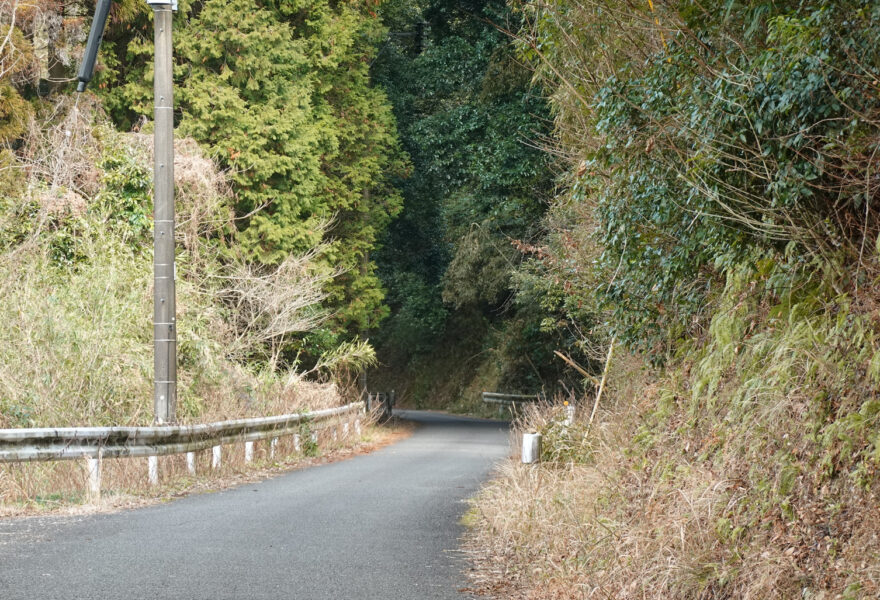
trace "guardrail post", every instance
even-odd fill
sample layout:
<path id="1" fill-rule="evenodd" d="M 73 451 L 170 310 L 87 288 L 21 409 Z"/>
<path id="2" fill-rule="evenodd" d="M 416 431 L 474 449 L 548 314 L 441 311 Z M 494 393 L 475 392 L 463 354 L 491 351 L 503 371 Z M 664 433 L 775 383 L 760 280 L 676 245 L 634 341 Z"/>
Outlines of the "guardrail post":
<path id="1" fill-rule="evenodd" d="M 278 438 L 272 438 L 270 442 L 270 459 L 274 459 L 276 451 L 278 440 Z"/>
<path id="2" fill-rule="evenodd" d="M 212 469 L 216 470 L 221 467 L 222 453 L 222 447 L 218 445 L 212 448 Z"/>
<path id="3" fill-rule="evenodd" d="M 248 440 L 245 444 L 245 463 L 250 463 L 253 461 L 254 447 L 254 442 Z"/>
<path id="4" fill-rule="evenodd" d="M 385 421 L 392 417 L 392 407 L 394 400 L 394 391 L 389 392 L 379 392 L 375 393 L 375 400 L 378 404 L 381 410 L 381 420 Z"/>
<path id="5" fill-rule="evenodd" d="M 101 487 L 101 477 L 102 459 L 100 451 L 97 459 L 86 455 L 86 462 L 88 473 L 88 497 L 90 501 L 96 501 L 100 499 Z"/>
<path id="6" fill-rule="evenodd" d="M 356 434 L 359 438 L 361 435 L 361 423 L 359 418 L 355 418 L 354 422 L 354 426 Z"/>
<path id="7" fill-rule="evenodd" d="M 148 477 L 150 485 L 155 486 L 159 485 L 158 468 L 158 456 L 148 456 Z"/>
<path id="8" fill-rule="evenodd" d="M 195 456 L 194 452 L 186 452 L 186 460 L 187 470 L 190 475 L 195 475 L 196 473 L 195 460 Z"/>
<path id="9" fill-rule="evenodd" d="M 298 434 L 294 434 L 293 438 L 294 444 L 294 448 L 296 452 L 300 452 L 301 450 L 301 442 L 300 435 Z"/>

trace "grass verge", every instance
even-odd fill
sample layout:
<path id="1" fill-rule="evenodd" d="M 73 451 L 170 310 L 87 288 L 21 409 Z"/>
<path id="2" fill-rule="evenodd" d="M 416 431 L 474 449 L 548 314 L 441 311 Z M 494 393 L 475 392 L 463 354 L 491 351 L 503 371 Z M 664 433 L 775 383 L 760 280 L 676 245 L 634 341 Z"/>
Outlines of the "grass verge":
<path id="1" fill-rule="evenodd" d="M 473 501 L 468 548 L 474 560 L 473 589 L 498 598 L 663 598 L 686 600 L 759 599 L 857 600 L 880 597 L 880 477 L 880 401 L 876 392 L 880 368 L 880 342 L 874 289 L 865 288 L 860 296 L 842 296 L 810 277 L 783 293 L 759 293 L 773 271 L 747 266 L 731 276 L 704 338 L 685 342 L 664 370 L 649 369 L 638 357 L 620 357 L 612 367 L 608 390 L 592 429 L 587 423 L 591 400 L 585 400 L 576 424 L 562 428 L 558 409 L 545 407 L 526 414 L 517 427 L 544 433 L 543 463 L 532 466 L 510 461 Z"/>

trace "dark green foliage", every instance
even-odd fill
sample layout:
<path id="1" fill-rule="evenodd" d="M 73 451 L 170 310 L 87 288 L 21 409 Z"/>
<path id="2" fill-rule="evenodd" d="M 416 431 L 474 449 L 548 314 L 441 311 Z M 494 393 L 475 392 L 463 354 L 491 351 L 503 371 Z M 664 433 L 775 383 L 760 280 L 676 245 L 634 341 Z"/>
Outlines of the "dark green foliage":
<path id="1" fill-rule="evenodd" d="M 875 81 L 880 72 L 876 2 L 853 1 L 804 5 L 799 2 L 719 2 L 709 6 L 686 1 L 651 14 L 648 9 L 625 8 L 621 13 L 631 19 L 659 19 L 670 30 L 638 34 L 631 48 L 597 64 L 596 45 L 607 39 L 610 47 L 620 43 L 604 14 L 585 9 L 535 18 L 537 35 L 524 51 L 536 60 L 554 91 L 561 139 L 580 139 L 570 199 L 587 207 L 595 221 L 596 307 L 609 310 L 608 327 L 631 345 L 664 357 L 666 342 L 699 331 L 705 322 L 706 307 L 723 284 L 727 270 L 763 250 L 782 252 L 800 262 L 844 250 L 856 266 L 852 283 L 859 286 L 861 256 L 877 233 L 877 220 L 866 208 L 877 188 L 863 179 L 876 148 L 876 118 L 880 111 Z M 563 31 L 562 22 L 576 21 L 578 34 Z M 576 57 L 586 67 L 582 73 L 568 68 Z M 593 36 L 589 45 L 578 40 Z M 538 57 L 536 47 L 548 49 Z"/>
<path id="2" fill-rule="evenodd" d="M 114 226 L 123 239 L 135 247 L 141 248 L 148 247 L 152 240 L 152 174 L 134 155 L 118 153 L 106 153 L 100 168 L 102 175 L 102 191 L 98 196 L 96 209 L 108 215 L 108 225 Z"/>
<path id="3" fill-rule="evenodd" d="M 389 179 L 405 172 L 405 161 L 397 146 L 394 120 L 382 90 L 370 86 L 369 63 L 385 33 L 369 6 L 357 2 L 329 3 L 321 0 L 299 3 L 256 4 L 248 0 L 209 1 L 183 4 L 176 20 L 175 73 L 180 132 L 198 140 L 231 176 L 238 225 L 234 253 L 266 265 L 277 264 L 290 254 L 298 254 L 323 245 L 322 264 L 337 275 L 329 285 L 327 305 L 334 315 L 327 333 L 332 338 L 373 328 L 385 315 L 382 287 L 367 256 L 394 215 L 400 210 L 400 200 Z M 108 32 L 107 70 L 101 82 L 108 107 L 123 126 L 151 114 L 151 14 L 139 11 Z"/>
<path id="4" fill-rule="evenodd" d="M 320 223 L 328 214 L 318 214 L 319 205 L 320 153 L 329 150 L 320 128 L 312 117 L 310 102 L 311 90 L 308 58 L 303 40 L 295 40 L 292 28 L 278 19 L 272 11 L 257 7 L 247 0 L 224 2 L 214 0 L 205 3 L 198 15 L 190 22 L 178 45 L 178 52 L 189 67 L 179 93 L 183 131 L 207 146 L 231 171 L 237 194 L 237 212 L 243 215 L 253 213 L 239 237 L 247 253 L 269 263 L 275 263 L 288 253 L 314 247 L 322 237 Z M 230 29 L 233 14 L 236 27 Z"/>
<path id="5" fill-rule="evenodd" d="M 383 340 L 387 348 L 398 354 L 392 357 L 404 362 L 413 354 L 425 353 L 431 350 L 434 343 L 444 331 L 449 311 L 439 302 L 440 292 L 437 286 L 430 286 L 414 272 L 399 271 L 390 274 L 386 280 L 386 284 L 389 290 L 389 302 L 394 302 L 397 308 L 393 318 L 382 330 Z"/>
<path id="6" fill-rule="evenodd" d="M 386 359 L 397 355 L 405 364 L 415 353 L 436 351 L 445 330 L 451 326 L 458 330 L 456 311 L 481 313 L 484 320 L 503 331 L 514 321 L 519 329 L 527 315 L 509 302 L 513 296 L 511 276 L 521 258 L 512 241 L 534 237 L 552 185 L 548 156 L 533 146 L 547 128 L 545 101 L 530 87 L 530 73 L 517 62 L 512 41 L 498 26 L 507 28 L 510 15 L 502 2 L 428 2 L 420 11 L 389 11 L 389 28 L 398 32 L 415 31 L 415 23 L 426 20 L 427 42 L 419 54 L 409 37 L 396 38 L 384 48 L 374 67 L 374 78 L 388 90 L 398 121 L 403 146 L 412 158 L 413 174 L 401 184 L 406 206 L 399 222 L 391 228 L 379 259 L 393 314 L 379 335 Z M 545 347 L 526 336 L 506 344 L 507 334 L 499 333 L 489 345 L 510 358 L 510 363 L 538 362 Z M 510 385 L 542 386 L 529 368 L 529 382 L 522 380 L 520 368 L 512 368 Z M 471 328 L 470 336 L 486 336 L 484 328 Z"/>

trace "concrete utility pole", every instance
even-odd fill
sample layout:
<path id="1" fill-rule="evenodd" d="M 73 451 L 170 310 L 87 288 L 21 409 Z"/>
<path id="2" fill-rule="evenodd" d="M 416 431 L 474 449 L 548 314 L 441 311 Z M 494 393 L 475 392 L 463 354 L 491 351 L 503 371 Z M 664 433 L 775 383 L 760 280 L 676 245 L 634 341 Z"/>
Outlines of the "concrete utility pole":
<path id="1" fill-rule="evenodd" d="M 154 9 L 154 38 L 155 42 L 154 73 L 154 320 L 154 419 L 157 425 L 176 422 L 177 390 L 177 358 L 175 264 L 174 239 L 174 182 L 172 50 L 172 12 L 177 10 L 177 0 L 145 0 Z M 78 92 L 84 91 L 93 74 L 97 55 L 112 0 L 98 0 L 79 75 Z"/>
<path id="2" fill-rule="evenodd" d="M 177 8 L 166 0 L 147 0 L 154 10 L 154 36 L 155 44 L 154 67 L 154 413 L 157 424 L 176 422 L 177 390 L 177 354 L 174 226 L 174 178 L 172 48 L 172 11 Z"/>

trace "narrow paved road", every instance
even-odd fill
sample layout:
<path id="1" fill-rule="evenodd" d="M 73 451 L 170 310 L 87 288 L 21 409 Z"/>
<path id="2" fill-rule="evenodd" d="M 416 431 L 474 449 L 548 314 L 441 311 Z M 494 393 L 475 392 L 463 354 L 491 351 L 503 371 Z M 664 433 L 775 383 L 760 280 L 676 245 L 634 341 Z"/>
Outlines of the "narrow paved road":
<path id="1" fill-rule="evenodd" d="M 464 560 L 455 553 L 462 530 L 459 520 L 467 507 L 462 501 L 473 494 L 508 450 L 508 433 L 504 424 L 409 411 L 405 416 L 423 424 L 410 438 L 369 455 L 301 471 L 227 491 L 184 498 L 168 504 L 107 515 L 0 520 L 0 599 L 103 599 L 124 600 L 145 599 L 335 599 L 462 599 Z"/>

